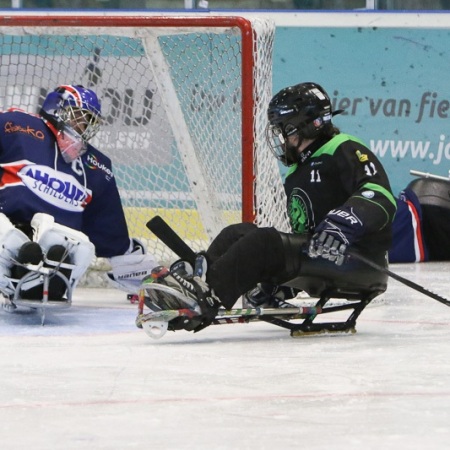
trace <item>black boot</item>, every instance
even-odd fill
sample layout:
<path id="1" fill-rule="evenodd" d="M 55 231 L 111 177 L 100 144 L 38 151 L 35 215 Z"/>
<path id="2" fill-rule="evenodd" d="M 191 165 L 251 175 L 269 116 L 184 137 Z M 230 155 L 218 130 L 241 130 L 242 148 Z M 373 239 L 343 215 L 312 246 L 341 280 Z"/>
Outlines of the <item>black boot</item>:
<path id="1" fill-rule="evenodd" d="M 39 243 L 29 241 L 23 244 L 18 253 L 16 259 L 19 263 L 37 265 L 43 260 L 43 253 Z M 42 284 L 29 289 L 20 291 L 20 296 L 22 299 L 37 300 L 42 300 L 43 290 Z M 11 277 L 19 280 L 30 271 L 24 267 L 19 265 L 14 265 L 11 270 Z"/>
<path id="2" fill-rule="evenodd" d="M 255 308 L 259 307 L 272 308 L 295 308 L 295 305 L 288 302 L 285 299 L 295 298 L 299 290 L 285 286 L 272 285 L 267 283 L 260 283 L 258 286 L 244 294 L 244 298 L 250 306 Z"/>
<path id="3" fill-rule="evenodd" d="M 70 256 L 66 252 L 66 248 L 61 245 L 55 245 L 50 247 L 45 258 L 55 263 L 56 264 L 43 264 L 47 267 L 56 268 L 59 263 L 66 263 L 70 264 L 71 260 Z M 61 300 L 65 300 L 64 295 L 67 289 L 67 285 L 64 280 L 60 277 L 55 274 L 50 278 L 49 284 L 49 288 L 48 299 L 56 301 Z M 64 275 L 69 281 L 71 274 L 72 270 L 65 268 L 59 268 L 58 271 Z"/>

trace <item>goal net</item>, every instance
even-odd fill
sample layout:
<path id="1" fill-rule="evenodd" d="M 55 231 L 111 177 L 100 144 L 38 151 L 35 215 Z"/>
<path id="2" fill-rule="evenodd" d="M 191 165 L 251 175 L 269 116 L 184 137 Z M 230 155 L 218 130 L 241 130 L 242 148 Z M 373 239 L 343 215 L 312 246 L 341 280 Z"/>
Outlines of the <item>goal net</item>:
<path id="1" fill-rule="evenodd" d="M 243 221 L 253 221 L 262 226 L 273 225 L 282 230 L 287 228 L 284 196 L 277 163 L 265 142 L 266 110 L 272 94 L 272 55 L 274 23 L 258 18 L 195 16 L 154 16 L 136 17 L 94 16 L 42 16 L 12 15 L 0 19 L 1 45 L 0 109 L 14 107 L 37 113 L 47 93 L 62 84 L 81 84 L 94 90 L 102 101 L 103 127 L 91 143 L 111 158 L 131 236 L 141 239 L 163 264 L 173 261 L 175 256 L 144 226 L 151 217 L 160 215 L 197 251 L 205 248 L 225 225 Z M 103 277 L 95 271 L 108 269 L 106 261 L 98 260 L 85 281 L 89 285 L 101 285 Z"/>

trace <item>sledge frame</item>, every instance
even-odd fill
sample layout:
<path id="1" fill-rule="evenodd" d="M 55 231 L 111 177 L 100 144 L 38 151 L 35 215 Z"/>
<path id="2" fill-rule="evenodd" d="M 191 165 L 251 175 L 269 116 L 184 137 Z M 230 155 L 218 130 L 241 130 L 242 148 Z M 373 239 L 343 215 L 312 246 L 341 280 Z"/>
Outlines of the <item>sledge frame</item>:
<path id="1" fill-rule="evenodd" d="M 364 292 L 339 292 L 335 289 L 330 289 L 323 292 L 313 307 L 273 308 L 239 308 L 228 310 L 220 309 L 212 324 L 217 325 L 237 323 L 247 323 L 255 321 L 263 321 L 289 330 L 291 337 L 296 338 L 311 335 L 339 333 L 356 333 L 356 320 L 369 303 L 377 296 L 383 292 L 382 290 L 375 290 Z M 145 289 L 160 289 L 190 303 L 191 299 L 185 299 L 181 293 L 169 287 L 155 284 L 145 284 L 141 291 L 136 326 L 143 329 L 150 337 L 158 339 L 164 335 L 165 331 L 156 335 L 149 330 L 155 328 L 162 329 L 161 323 L 165 323 L 165 329 L 171 320 L 180 316 L 188 318 L 194 317 L 199 313 L 191 309 L 153 311 L 144 315 L 143 311 L 145 300 Z M 323 322 L 318 322 L 314 320 L 323 314 L 335 313 L 342 311 L 349 311 L 349 315 L 346 320 Z M 342 304 L 326 306 L 331 299 L 340 298 L 348 301 Z M 300 323 L 294 321 L 301 319 Z"/>
<path id="2" fill-rule="evenodd" d="M 17 280 L 17 284 L 12 298 L 5 300 L 9 303 L 8 307 L 3 308 L 10 312 L 14 312 L 18 306 L 29 308 L 39 311 L 41 318 L 41 325 L 45 324 L 47 310 L 55 311 L 69 308 L 72 303 L 72 287 L 68 278 L 57 269 L 66 265 L 62 263 L 55 268 L 43 267 L 44 261 L 38 265 L 30 265 L 32 264 L 23 265 L 29 272 L 24 275 L 21 279 Z M 43 295 L 42 299 L 25 299 L 21 297 L 21 290 L 24 284 L 28 281 L 35 279 L 37 273 L 43 288 Z M 66 295 L 64 299 L 60 300 L 49 300 L 49 287 L 50 279 L 55 276 L 61 278 L 64 282 L 66 286 Z M 55 263 L 50 260 L 50 264 Z"/>

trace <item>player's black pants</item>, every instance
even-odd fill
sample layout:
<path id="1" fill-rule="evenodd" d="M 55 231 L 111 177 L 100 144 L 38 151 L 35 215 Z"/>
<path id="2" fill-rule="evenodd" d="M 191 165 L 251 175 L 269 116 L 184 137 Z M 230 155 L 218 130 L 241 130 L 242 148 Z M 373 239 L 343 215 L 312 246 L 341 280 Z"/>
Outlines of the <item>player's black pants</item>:
<path id="1" fill-rule="evenodd" d="M 341 266 L 320 258 L 312 259 L 306 255 L 308 237 L 278 232 L 275 228 L 257 228 L 254 224 L 244 223 L 225 227 L 211 244 L 207 252 L 207 257 L 210 264 L 207 274 L 207 281 L 217 294 L 225 308 L 230 309 L 242 294 L 253 288 L 261 281 L 277 285 L 289 285 L 308 292 L 312 296 L 320 297 L 323 292 L 357 293 L 384 292 L 387 286 L 387 276 L 354 259 L 349 260 Z M 386 266 L 385 251 L 366 255 L 379 265 Z"/>

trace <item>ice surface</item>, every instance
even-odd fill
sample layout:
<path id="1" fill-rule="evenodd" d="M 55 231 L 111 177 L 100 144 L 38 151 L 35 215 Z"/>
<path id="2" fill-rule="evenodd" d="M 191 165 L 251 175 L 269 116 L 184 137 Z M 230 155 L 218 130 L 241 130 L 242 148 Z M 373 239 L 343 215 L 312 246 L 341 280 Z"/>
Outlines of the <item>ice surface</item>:
<path id="1" fill-rule="evenodd" d="M 212 326 L 196 334 L 181 331 L 167 333 L 161 340 L 153 340 L 134 325 L 138 306 L 128 303 L 123 293 L 113 290 L 77 290 L 71 309 L 48 315 L 45 326 L 40 326 L 40 315 L 24 311 L 16 315 L 0 311 L 0 449 L 91 449 L 291 449 L 438 450 L 450 448 L 450 308 L 391 279 L 385 301 L 368 307 L 357 321 L 357 334 L 320 336 L 292 339 L 287 330 L 263 323 Z M 446 297 L 450 297 L 450 263 L 391 265 L 391 270 Z"/>

